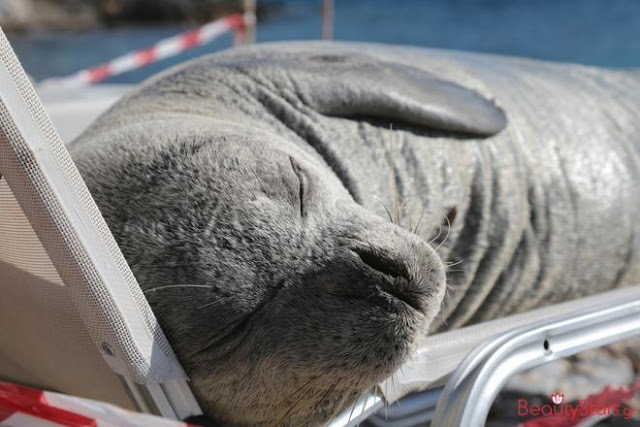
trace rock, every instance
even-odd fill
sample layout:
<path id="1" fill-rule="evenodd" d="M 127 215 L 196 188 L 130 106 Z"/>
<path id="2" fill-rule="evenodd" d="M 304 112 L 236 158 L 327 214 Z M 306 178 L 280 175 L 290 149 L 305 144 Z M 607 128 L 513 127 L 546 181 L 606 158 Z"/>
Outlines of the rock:
<path id="1" fill-rule="evenodd" d="M 116 24 L 124 22 L 182 22 L 186 21 L 193 22 L 207 22 L 222 16 L 241 11 L 241 2 L 234 0 L 165 0 L 161 2 L 154 0 L 100 0 L 97 4 L 102 21 L 108 24 Z"/>
<path id="2" fill-rule="evenodd" d="M 15 31 L 38 29 L 48 29 L 81 30 L 104 25 L 136 24 L 145 23 L 176 23 L 180 22 L 205 23 L 230 14 L 242 12 L 242 0 L 71 0 L 0 0 L 0 25 L 4 30 Z M 258 2 L 256 13 L 259 21 L 283 14 L 287 11 L 284 2 L 271 1 L 264 5 Z"/>
<path id="3" fill-rule="evenodd" d="M 33 13 L 33 5 L 31 0 L 5 0 L 0 3 L 0 26 L 6 27 L 22 25 L 29 20 L 30 15 Z"/>
<path id="4" fill-rule="evenodd" d="M 84 0 L 1 0 L 0 5 L 0 26 L 7 31 L 18 31 L 38 29 L 70 29 L 77 30 L 99 25 L 97 12 L 92 2 Z"/>

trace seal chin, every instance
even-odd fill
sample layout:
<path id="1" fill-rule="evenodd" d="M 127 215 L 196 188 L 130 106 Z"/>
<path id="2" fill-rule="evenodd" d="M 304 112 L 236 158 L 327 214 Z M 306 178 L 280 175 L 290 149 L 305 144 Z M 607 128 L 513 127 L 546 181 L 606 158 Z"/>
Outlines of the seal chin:
<path id="1" fill-rule="evenodd" d="M 250 280 L 236 281 L 236 286 L 226 290 L 225 306 L 219 305 L 199 314 L 218 313 L 223 309 L 249 306 L 247 313 L 228 327 L 215 330 L 232 334 L 233 339 L 220 341 L 187 359 L 193 385 L 205 413 L 215 415 L 227 425 L 321 425 L 339 411 L 353 404 L 359 396 L 391 375 L 411 356 L 439 309 L 444 295 L 445 277 L 443 263 L 430 246 L 413 234 L 387 222 L 353 203 L 338 210 L 325 210 L 315 216 L 309 203 L 293 253 L 289 257 L 284 244 L 278 245 L 278 256 L 269 258 L 279 262 L 263 263 L 269 268 L 278 264 L 279 268 L 255 277 L 266 277 L 265 282 L 247 289 L 240 287 Z M 216 316 L 213 327 L 226 321 L 235 311 L 228 309 L 226 317 Z M 312 197 L 319 186 L 308 185 L 307 195 Z M 256 301 L 247 299 L 254 293 L 261 295 Z M 295 241 L 284 235 L 282 242 Z M 191 330 L 183 333 L 192 339 Z M 276 232 L 266 234 L 272 239 Z"/>
<path id="2" fill-rule="evenodd" d="M 378 241 L 369 239 L 365 242 L 351 243 L 336 263 L 326 268 L 336 277 L 346 278 L 348 280 L 334 281 L 329 293 L 340 301 L 343 313 L 340 317 L 340 323 L 349 325 L 353 332 L 348 341 L 340 343 L 340 348 L 334 348 L 329 359 L 331 367 L 323 374 L 329 385 L 340 384 L 344 387 L 340 393 L 335 389 L 331 394 L 343 396 L 341 399 L 314 402 L 316 410 L 314 417 L 320 423 L 327 421 L 326 416 L 350 405 L 367 390 L 389 377 L 413 354 L 421 336 L 425 335 L 431 322 L 437 313 L 444 295 L 445 283 L 445 269 L 440 259 L 430 246 L 403 230 L 395 229 Z M 325 274 L 320 280 L 326 281 L 329 277 Z M 353 267 L 355 274 L 349 272 Z M 324 395 L 318 390 L 317 395 Z"/>
<path id="3" fill-rule="evenodd" d="M 413 235 L 393 225 L 381 221 L 368 227 L 351 228 L 336 244 L 331 257 L 289 287 L 274 302 L 277 315 L 262 324 L 281 322 L 283 326 L 269 336 L 287 345 L 279 345 L 272 356 L 261 360 L 262 383 L 270 388 L 262 391 L 258 400 L 271 396 L 266 405 L 278 402 L 275 407 L 265 406 L 261 420 L 251 420 L 248 424 L 283 425 L 321 425 L 342 409 L 348 408 L 362 394 L 391 375 L 410 357 L 438 310 L 444 293 L 445 281 L 444 267 L 440 259 L 428 245 Z"/>

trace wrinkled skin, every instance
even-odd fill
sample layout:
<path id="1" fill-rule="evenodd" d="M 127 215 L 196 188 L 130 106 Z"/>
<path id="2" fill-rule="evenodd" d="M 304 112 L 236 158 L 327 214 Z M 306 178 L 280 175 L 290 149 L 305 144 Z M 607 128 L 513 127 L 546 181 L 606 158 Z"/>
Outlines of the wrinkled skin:
<path id="1" fill-rule="evenodd" d="M 640 98 L 624 88 L 636 80 L 630 75 L 580 67 L 466 54 L 379 46 L 300 43 L 255 47 L 213 55 L 170 70 L 141 85 L 100 119 L 70 147 L 77 165 L 188 375 L 205 413 L 220 423 L 242 425 L 312 425 L 321 423 L 397 369 L 410 355 L 420 336 L 428 331 L 461 325 L 640 281 L 638 214 L 638 153 Z M 387 219 L 387 208 L 398 224 Z"/>
<path id="2" fill-rule="evenodd" d="M 225 423 L 270 424 L 281 419 L 295 425 L 326 419 L 361 392 L 391 374 L 410 354 L 421 331 L 426 330 L 439 308 L 444 288 L 444 269 L 437 255 L 424 241 L 360 207 L 336 180 L 299 149 L 284 147 L 264 136 L 257 140 L 243 136 L 240 130 L 227 135 L 196 119 L 187 130 L 176 133 L 172 126 L 181 126 L 168 120 L 138 134 L 132 128 L 123 129 L 127 137 L 153 141 L 154 150 L 165 139 L 167 152 L 145 158 L 139 155 L 147 151 L 140 140 L 132 151 L 128 142 L 122 145 L 108 142 L 119 154 L 107 170 L 86 167 L 84 174 L 124 253 L 188 374 L 206 412 Z M 105 161 L 102 149 L 83 156 L 80 165 L 95 165 Z M 119 133 L 108 133 L 98 144 L 119 137 Z M 217 134 L 215 142 L 203 139 L 208 132 Z M 127 198 L 116 197 L 126 190 Z"/>

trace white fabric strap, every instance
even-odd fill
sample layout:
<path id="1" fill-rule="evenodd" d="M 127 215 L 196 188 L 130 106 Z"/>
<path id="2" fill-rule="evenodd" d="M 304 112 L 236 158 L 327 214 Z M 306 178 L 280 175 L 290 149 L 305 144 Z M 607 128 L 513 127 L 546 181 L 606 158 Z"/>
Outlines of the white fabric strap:
<path id="1" fill-rule="evenodd" d="M 187 378 L 184 373 L 123 257 L 72 161 L 2 31 L 0 29 L 0 170 L 47 252 L 65 286 L 69 288 L 73 302 L 96 346 L 113 371 L 140 383 L 156 383 Z"/>

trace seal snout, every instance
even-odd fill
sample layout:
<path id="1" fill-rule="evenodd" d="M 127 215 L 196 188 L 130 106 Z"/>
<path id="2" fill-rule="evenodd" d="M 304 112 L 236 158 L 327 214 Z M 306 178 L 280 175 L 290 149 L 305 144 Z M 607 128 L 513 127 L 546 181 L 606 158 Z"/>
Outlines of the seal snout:
<path id="1" fill-rule="evenodd" d="M 375 270 L 387 276 L 394 278 L 400 278 L 410 279 L 407 267 L 404 263 L 380 252 L 369 249 L 358 248 L 354 248 L 351 250 L 359 256 L 363 263 Z"/>
<path id="2" fill-rule="evenodd" d="M 364 227 L 357 237 L 346 245 L 354 266 L 362 280 L 348 282 L 345 292 L 348 296 L 359 296 L 386 311 L 412 317 L 416 315 L 430 321 L 438 310 L 445 283 L 444 268 L 440 259 L 428 245 L 404 230 L 394 225 L 386 224 L 380 224 L 372 227 Z"/>
<path id="3" fill-rule="evenodd" d="M 406 262 L 395 257 L 390 256 L 386 253 L 368 248 L 353 248 L 352 250 L 360 259 L 364 264 L 379 274 L 385 276 L 385 280 L 380 281 L 380 289 L 383 293 L 396 299 L 406 304 L 419 312 L 424 312 L 425 308 L 424 299 L 420 292 L 413 289 L 414 275 L 410 273 L 410 269 Z"/>

